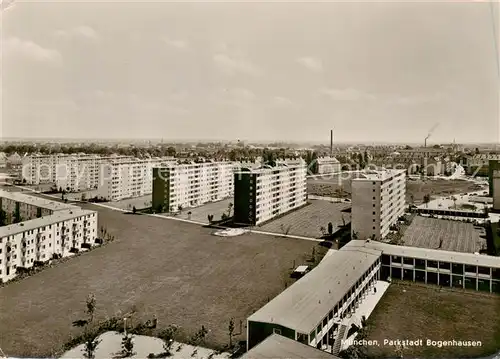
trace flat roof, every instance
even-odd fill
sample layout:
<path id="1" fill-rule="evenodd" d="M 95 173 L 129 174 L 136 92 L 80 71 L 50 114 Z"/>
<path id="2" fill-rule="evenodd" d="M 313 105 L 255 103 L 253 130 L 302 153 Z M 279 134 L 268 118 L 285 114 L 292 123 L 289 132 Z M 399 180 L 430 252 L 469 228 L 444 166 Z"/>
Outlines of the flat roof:
<path id="1" fill-rule="evenodd" d="M 271 174 L 275 171 L 279 171 L 282 172 L 287 170 L 291 170 L 302 169 L 306 170 L 307 168 L 305 163 L 277 163 L 276 166 L 263 165 L 257 168 L 248 167 L 244 168 L 240 171 L 234 173 L 241 174 L 245 174 L 249 173 L 254 174 Z"/>
<path id="2" fill-rule="evenodd" d="M 2 190 L 0 190 L 0 198 L 4 198 L 19 202 L 25 203 L 30 205 L 55 211 L 79 208 L 76 206 L 65 203 L 54 201 L 20 192 L 13 192 Z"/>
<path id="3" fill-rule="evenodd" d="M 80 209 L 82 208 L 75 207 L 76 209 L 67 210 L 55 212 L 54 214 L 10 225 L 6 226 L 0 227 L 0 238 L 6 237 L 12 235 L 13 235 L 38 228 L 74 218 L 95 213 L 97 211 L 86 210 Z"/>
<path id="4" fill-rule="evenodd" d="M 381 181 L 395 177 L 395 176 L 405 172 L 405 170 L 399 169 L 382 169 L 378 170 L 367 170 L 359 172 L 359 177 L 353 179 L 353 181 Z"/>
<path id="5" fill-rule="evenodd" d="M 323 259 L 319 265 L 248 318 L 249 321 L 268 323 L 275 323 L 302 333 L 308 334 L 315 329 L 325 316 L 343 297 L 348 290 L 358 281 L 361 276 L 381 255 L 381 251 L 372 248 L 354 247 L 346 245 L 339 251 Z"/>
<path id="6" fill-rule="evenodd" d="M 448 251 L 442 250 L 423 248 L 395 245 L 369 240 L 351 240 L 348 245 L 354 248 L 365 248 L 380 251 L 384 254 L 397 256 L 423 259 L 446 262 L 459 263 L 496 268 L 500 268 L 500 257 L 486 255 Z"/>
<path id="7" fill-rule="evenodd" d="M 316 348 L 277 334 L 272 334 L 264 340 L 244 354 L 240 359 L 283 359 L 287 358 L 308 359 L 340 359 L 338 357 Z"/>

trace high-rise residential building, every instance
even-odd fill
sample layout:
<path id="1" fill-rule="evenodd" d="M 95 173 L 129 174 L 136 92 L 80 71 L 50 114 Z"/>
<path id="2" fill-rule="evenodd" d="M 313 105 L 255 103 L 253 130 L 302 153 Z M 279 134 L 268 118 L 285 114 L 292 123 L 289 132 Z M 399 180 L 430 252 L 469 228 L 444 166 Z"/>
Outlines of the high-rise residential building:
<path id="1" fill-rule="evenodd" d="M 134 157 L 126 156 L 116 156 L 118 155 L 105 156 L 81 154 L 62 154 L 44 155 L 37 154 L 23 157 L 23 179 L 26 183 L 37 185 L 43 183 L 53 183 L 59 188 L 69 191 L 81 191 L 98 188 L 100 175 L 103 166 L 112 161 L 128 159 L 130 160 Z"/>
<path id="2" fill-rule="evenodd" d="M 154 168 L 152 172 L 153 176 L 152 187 L 153 197 L 152 206 L 156 210 L 175 212 L 183 208 L 198 206 L 204 203 L 221 200 L 233 196 L 233 173 L 239 168 L 239 164 L 234 162 L 202 162 L 204 163 L 172 164 L 162 167 Z"/>
<path id="3" fill-rule="evenodd" d="M 489 196 L 495 197 L 494 196 L 494 188 L 493 186 L 494 172 L 500 170 L 500 160 L 496 159 L 494 160 L 489 160 L 488 171 L 489 194 Z M 497 192 L 500 192 L 500 187 L 497 186 Z"/>
<path id="4" fill-rule="evenodd" d="M 71 192 L 77 192 L 91 190 L 95 190 L 100 197 L 112 201 L 146 195 L 152 193 L 152 168 L 175 162 L 172 157 L 139 159 L 129 156 L 120 156 L 116 155 L 106 156 L 79 154 L 77 155 L 58 154 L 54 155 L 36 155 L 28 156 L 23 159 L 23 179 L 29 184 L 53 183 L 58 188 Z"/>
<path id="5" fill-rule="evenodd" d="M 259 225 L 289 211 L 299 208 L 307 203 L 307 185 L 306 180 L 307 170 L 305 162 L 301 161 L 300 163 L 294 164 L 278 164 L 274 167 L 268 166 L 264 166 L 260 168 L 243 168 L 238 172 L 234 174 L 234 222 L 239 224 L 252 225 Z"/>
<path id="6" fill-rule="evenodd" d="M 97 193 L 101 197 L 110 201 L 114 201 L 147 195 L 152 193 L 153 184 L 153 168 L 157 167 L 166 166 L 175 162 L 173 158 L 154 158 L 142 160 L 131 158 L 117 158 L 107 162 L 106 164 L 102 165 L 99 175 L 99 185 Z"/>
<path id="7" fill-rule="evenodd" d="M 406 182 L 405 183 L 406 175 L 405 170 L 382 170 L 378 171 L 364 171 L 360 173 L 360 177 L 352 180 L 352 203 L 351 226 L 352 235 L 360 239 L 372 238 L 379 240 L 385 237 L 389 232 L 391 225 L 395 224 L 400 216 L 404 214 L 405 206 Z"/>

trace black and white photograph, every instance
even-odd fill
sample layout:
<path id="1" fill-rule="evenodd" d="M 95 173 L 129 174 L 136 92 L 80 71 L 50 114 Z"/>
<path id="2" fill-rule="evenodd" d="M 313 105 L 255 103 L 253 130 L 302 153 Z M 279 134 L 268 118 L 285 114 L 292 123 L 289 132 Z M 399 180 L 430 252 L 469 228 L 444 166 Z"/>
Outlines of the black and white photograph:
<path id="1" fill-rule="evenodd" d="M 500 2 L 496 0 L 224 0 L 0 0 L 0 359 L 43 358 L 74 359 L 379 359 L 383 358 L 442 359 L 500 359 Z"/>

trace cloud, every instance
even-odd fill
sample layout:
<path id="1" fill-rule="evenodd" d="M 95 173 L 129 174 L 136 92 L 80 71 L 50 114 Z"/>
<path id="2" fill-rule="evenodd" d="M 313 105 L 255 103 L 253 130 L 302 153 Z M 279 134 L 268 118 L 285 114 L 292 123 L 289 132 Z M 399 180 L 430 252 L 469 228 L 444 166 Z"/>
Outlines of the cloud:
<path id="1" fill-rule="evenodd" d="M 2 0 L 4 1 L 0 2 L 0 10 L 3 11 L 14 6 L 14 4 L 15 0 Z"/>
<path id="2" fill-rule="evenodd" d="M 173 47 L 180 50 L 185 50 L 189 48 L 189 44 L 186 41 L 182 40 L 177 40 L 165 38 L 163 38 L 163 40 L 168 46 Z"/>
<path id="3" fill-rule="evenodd" d="M 151 115 L 158 114 L 177 114 L 181 115 L 189 113 L 187 109 L 168 103 L 162 100 L 155 100 L 133 93 L 127 94 L 101 90 L 97 90 L 90 93 L 91 97 L 96 99 L 102 104 L 113 107 L 127 108 L 133 111 L 137 111 L 138 113 Z"/>
<path id="4" fill-rule="evenodd" d="M 75 27 L 71 29 L 65 30 L 59 30 L 55 32 L 56 37 L 66 39 L 79 38 L 83 38 L 91 40 L 99 40 L 99 35 L 96 30 L 88 26 L 83 25 L 81 26 Z"/>
<path id="5" fill-rule="evenodd" d="M 233 88 L 229 89 L 225 87 L 224 89 L 220 89 L 216 91 L 213 97 L 214 101 L 217 103 L 228 105 L 237 106 L 245 106 L 256 100 L 256 95 L 251 91 L 247 89 L 243 88 Z"/>
<path id="6" fill-rule="evenodd" d="M 406 106 L 410 106 L 414 105 L 436 103 L 446 101 L 449 97 L 448 95 L 442 92 L 438 92 L 431 94 L 418 95 L 410 96 L 404 96 L 398 95 L 390 96 L 387 101 L 389 104 Z"/>
<path id="7" fill-rule="evenodd" d="M 378 98 L 373 94 L 365 92 L 350 88 L 346 89 L 341 89 L 323 88 L 318 92 L 322 95 L 326 96 L 335 101 L 357 101 L 364 100 L 362 101 L 370 100 L 374 100 Z"/>
<path id="8" fill-rule="evenodd" d="M 303 57 L 298 59 L 297 58 L 297 62 L 308 69 L 314 72 L 322 72 L 323 70 L 323 65 L 321 59 L 316 58 L 312 57 Z"/>
<path id="9" fill-rule="evenodd" d="M 169 99 L 172 101 L 182 101 L 187 99 L 189 95 L 188 91 L 184 90 L 180 90 L 178 91 L 174 91 L 174 92 L 170 94 Z"/>
<path id="10" fill-rule="evenodd" d="M 62 56 L 57 50 L 45 48 L 31 41 L 27 40 L 23 40 L 19 38 L 15 37 L 10 37 L 3 42 L 2 50 L 3 54 L 11 54 L 21 56 L 33 60 L 41 62 L 52 63 L 60 63 L 62 60 Z"/>
<path id="11" fill-rule="evenodd" d="M 382 104 L 402 106 L 411 106 L 423 104 L 436 103 L 444 101 L 448 99 L 450 96 L 443 92 L 438 92 L 430 94 L 424 94 L 408 95 L 406 96 L 398 94 L 389 94 L 385 93 L 375 94 L 350 88 L 344 89 L 323 88 L 319 92 L 320 94 L 329 98 L 335 101 L 376 101 Z"/>
<path id="12" fill-rule="evenodd" d="M 213 60 L 215 64 L 219 69 L 227 74 L 232 75 L 237 73 L 241 73 L 255 76 L 260 74 L 262 72 L 256 66 L 247 60 L 241 57 L 237 57 L 222 53 L 218 53 L 213 56 Z"/>
<path id="13" fill-rule="evenodd" d="M 272 104 L 278 107 L 289 107 L 293 105 L 293 102 L 289 99 L 285 97 L 279 96 L 275 96 L 272 100 Z"/>

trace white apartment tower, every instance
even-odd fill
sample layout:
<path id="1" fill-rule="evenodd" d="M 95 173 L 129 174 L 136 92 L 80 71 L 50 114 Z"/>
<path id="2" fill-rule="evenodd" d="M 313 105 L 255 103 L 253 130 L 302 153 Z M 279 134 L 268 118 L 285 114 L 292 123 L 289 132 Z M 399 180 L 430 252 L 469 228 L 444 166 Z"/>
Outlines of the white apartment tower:
<path id="1" fill-rule="evenodd" d="M 405 206 L 406 183 L 405 181 L 406 177 L 405 170 L 382 170 L 380 171 L 363 171 L 358 178 L 352 179 L 352 198 L 351 233 L 359 239 L 364 239 L 371 238 L 379 240 L 385 237 L 389 232 L 390 226 L 396 223 L 399 217 L 404 214 Z"/>
<path id="2" fill-rule="evenodd" d="M 233 174 L 239 168 L 239 164 L 232 162 L 204 162 L 200 163 L 178 164 L 172 164 L 168 166 L 153 169 L 153 207 L 157 210 L 161 207 L 161 211 L 176 212 L 181 208 L 185 208 L 198 206 L 204 203 L 218 201 L 232 196 L 234 187 L 233 182 Z"/>
<path id="3" fill-rule="evenodd" d="M 143 160 L 132 158 L 116 158 L 101 166 L 99 174 L 99 180 L 98 195 L 108 200 L 113 201 L 142 196 L 152 193 L 152 187 L 153 179 L 152 174 L 155 167 L 165 166 L 174 162 L 174 160 L 169 158 L 155 158 Z"/>
<path id="4" fill-rule="evenodd" d="M 305 162 L 301 161 L 300 163 L 294 164 L 279 164 L 274 167 L 268 166 L 264 166 L 256 169 L 252 168 L 244 168 L 234 175 L 235 186 L 234 195 L 234 222 L 239 224 L 258 225 L 270 220 L 280 215 L 307 204 L 307 185 L 306 181 L 307 169 Z"/>

